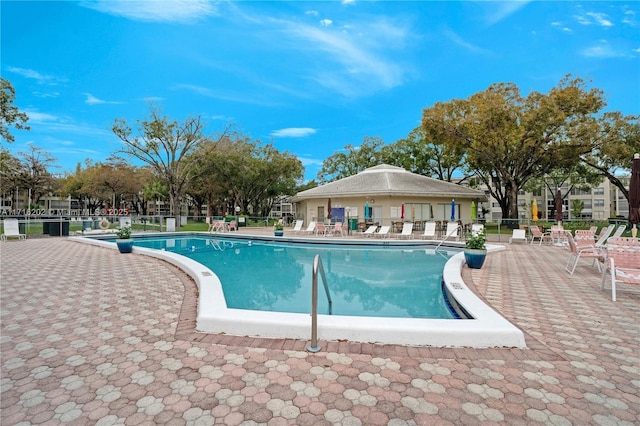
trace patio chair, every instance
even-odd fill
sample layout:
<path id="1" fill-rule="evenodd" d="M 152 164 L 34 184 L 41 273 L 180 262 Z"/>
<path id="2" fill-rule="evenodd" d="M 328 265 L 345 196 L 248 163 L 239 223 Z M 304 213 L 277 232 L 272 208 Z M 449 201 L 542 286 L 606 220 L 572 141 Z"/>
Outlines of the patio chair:
<path id="1" fill-rule="evenodd" d="M 446 240 L 450 238 L 451 237 L 455 237 L 458 242 L 459 238 L 459 225 L 456 221 L 452 221 L 447 223 L 444 240 Z"/>
<path id="2" fill-rule="evenodd" d="M 573 274 L 578 263 L 581 258 L 593 259 L 593 263 L 597 265 L 599 271 L 601 271 L 600 262 L 604 263 L 604 253 L 602 249 L 595 246 L 595 244 L 587 239 L 581 240 L 575 240 L 571 234 L 567 231 L 566 236 L 569 246 L 570 254 L 564 269 L 572 275 Z"/>
<path id="3" fill-rule="evenodd" d="M 317 222 L 315 226 L 315 230 L 314 233 L 316 236 L 320 234 L 325 235 L 327 231 L 327 228 L 323 222 Z"/>
<path id="4" fill-rule="evenodd" d="M 530 243 L 533 245 L 534 241 L 538 241 L 540 246 L 544 241 L 551 243 L 551 236 L 547 233 L 543 233 L 538 226 L 530 226 L 529 229 L 532 235 Z"/>
<path id="5" fill-rule="evenodd" d="M 577 239 L 581 239 L 590 240 L 595 243 L 595 232 L 594 232 L 590 229 L 588 230 L 576 230 L 575 233 L 575 238 Z"/>
<path id="6" fill-rule="evenodd" d="M 607 227 L 608 228 L 603 228 L 601 231 L 595 244 L 597 248 L 598 247 L 602 247 L 606 245 L 609 238 L 615 227 L 615 226 L 616 225 L 612 224 Z"/>
<path id="7" fill-rule="evenodd" d="M 616 282 L 622 282 L 634 284 L 640 284 L 640 245 L 637 238 L 619 237 L 612 237 L 608 240 L 606 252 L 607 260 L 603 271 L 602 284 L 602 289 L 605 289 L 606 272 L 609 271 L 611 280 L 612 301 L 616 301 Z"/>
<path id="8" fill-rule="evenodd" d="M 8 218 L 10 219 L 4 219 L 3 223 L 4 233 L 0 237 L 3 241 L 10 237 L 16 237 L 20 240 L 26 240 L 26 234 L 21 234 L 19 231 L 19 224 L 18 219 Z"/>
<path id="9" fill-rule="evenodd" d="M 292 230 L 294 233 L 298 233 L 302 231 L 302 225 L 303 227 L 304 220 L 296 220 L 295 224 Z"/>
<path id="10" fill-rule="evenodd" d="M 596 242 L 596 246 L 600 247 L 606 244 L 608 239 L 611 235 L 616 226 L 614 225 L 610 225 L 605 228 L 600 229 L 600 234 L 598 234 L 598 241 Z"/>
<path id="11" fill-rule="evenodd" d="M 552 225 L 550 233 L 553 245 L 560 246 L 565 246 L 567 243 L 565 232 L 562 226 L 558 225 Z"/>
<path id="12" fill-rule="evenodd" d="M 232 230 L 237 231 L 237 222 L 234 220 L 232 220 L 228 223 L 227 228 L 230 232 Z"/>
<path id="13" fill-rule="evenodd" d="M 361 233 L 362 236 L 369 237 L 373 235 L 374 235 L 378 228 L 378 226 L 376 225 L 370 225 L 366 230 Z"/>
<path id="14" fill-rule="evenodd" d="M 626 225 L 620 225 L 616 230 L 612 236 L 613 237 L 621 237 L 624 232 L 626 229 Z"/>
<path id="15" fill-rule="evenodd" d="M 214 232 L 224 232 L 225 230 L 225 224 L 224 220 L 212 220 L 209 226 L 209 232 L 213 233 Z"/>
<path id="16" fill-rule="evenodd" d="M 512 235 L 509 239 L 509 244 L 513 244 L 511 243 L 515 241 L 520 241 L 525 243 L 526 244 L 527 243 L 526 230 L 524 229 L 513 229 Z"/>
<path id="17" fill-rule="evenodd" d="M 378 232 L 374 233 L 373 235 L 376 237 L 385 238 L 389 237 L 390 226 L 381 226 Z"/>
<path id="18" fill-rule="evenodd" d="M 425 222 L 424 227 L 424 232 L 420 235 L 422 239 L 435 239 L 437 230 L 436 229 L 436 222 Z"/>
<path id="19" fill-rule="evenodd" d="M 413 223 L 409 222 L 403 224 L 401 233 L 396 236 L 398 238 L 402 238 L 413 239 Z"/>
<path id="20" fill-rule="evenodd" d="M 343 226 L 342 222 L 336 222 L 333 227 L 329 227 L 325 233 L 325 236 L 335 236 L 339 233 L 342 238 L 344 236 L 343 227 Z"/>
<path id="21" fill-rule="evenodd" d="M 471 234 L 472 236 L 476 236 L 482 232 L 483 234 L 484 232 L 484 225 L 482 224 L 475 224 L 475 223 L 471 225 Z"/>
<path id="22" fill-rule="evenodd" d="M 311 221 L 308 226 L 304 231 L 299 231 L 302 233 L 308 234 L 312 234 L 315 233 L 316 223 L 315 221 Z"/>

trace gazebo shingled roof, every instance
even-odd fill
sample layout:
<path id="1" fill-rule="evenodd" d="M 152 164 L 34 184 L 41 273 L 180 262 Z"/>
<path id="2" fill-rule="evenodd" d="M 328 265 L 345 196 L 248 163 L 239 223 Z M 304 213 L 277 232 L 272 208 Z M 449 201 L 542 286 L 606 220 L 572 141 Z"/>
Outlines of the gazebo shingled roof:
<path id="1" fill-rule="evenodd" d="M 367 169 L 354 175 L 314 188 L 300 192 L 291 199 L 295 202 L 307 199 L 334 197 L 333 198 L 361 196 L 378 196 L 382 195 L 397 196 L 452 197 L 450 198 L 468 199 L 487 198 L 484 192 L 448 182 L 412 173 L 402 168 L 385 164 L 381 164 Z"/>

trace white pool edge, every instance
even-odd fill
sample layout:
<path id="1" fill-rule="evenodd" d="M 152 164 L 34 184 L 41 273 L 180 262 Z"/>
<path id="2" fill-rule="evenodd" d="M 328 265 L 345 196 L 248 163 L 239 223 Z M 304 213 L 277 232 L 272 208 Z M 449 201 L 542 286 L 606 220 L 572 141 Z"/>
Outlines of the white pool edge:
<path id="1" fill-rule="evenodd" d="M 465 262 L 463 253 L 458 253 L 448 260 L 444 267 L 443 276 L 446 288 L 459 304 L 474 319 L 430 319 L 388 318 L 318 315 L 318 340 L 346 340 L 355 342 L 444 347 L 502 347 L 527 348 L 523 332 L 486 304 L 468 288 L 462 279 L 461 272 Z M 200 332 L 271 338 L 311 339 L 311 318 L 309 314 L 282 313 L 233 309 L 227 308 L 221 284 L 217 276 L 208 268 L 188 258 L 171 252 L 135 247 L 133 253 L 142 254 L 164 260 L 178 267 L 194 279 L 199 291 L 196 328 Z M 118 249 L 114 243 L 82 237 L 69 237 L 73 240 Z M 505 249 L 502 245 L 488 245 L 488 254 Z"/>

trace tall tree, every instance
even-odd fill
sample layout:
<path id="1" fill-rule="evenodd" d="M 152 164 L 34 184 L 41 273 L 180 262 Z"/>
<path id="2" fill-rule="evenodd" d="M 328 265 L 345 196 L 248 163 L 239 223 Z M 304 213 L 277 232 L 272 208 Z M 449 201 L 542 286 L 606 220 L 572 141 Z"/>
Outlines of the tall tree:
<path id="1" fill-rule="evenodd" d="M 630 170 L 633 155 L 640 152 L 640 130 L 639 115 L 624 116 L 619 112 L 607 112 L 598 121 L 598 130 L 595 134 L 596 143 L 594 148 L 591 152 L 585 153 L 581 156 L 581 160 L 603 177 L 607 179 L 620 190 L 627 200 L 629 199 L 628 189 L 619 177 L 620 169 Z"/>
<path id="2" fill-rule="evenodd" d="M 595 143 L 593 138 L 597 122 L 596 114 L 606 105 L 600 89 L 589 89 L 582 79 L 567 76 L 547 94 L 532 92 L 526 97 L 521 96 L 518 87 L 510 83 L 495 84 L 463 101 L 455 101 L 453 118 L 445 116 L 442 122 L 436 121 L 436 125 L 446 130 L 446 143 L 455 145 L 465 151 L 465 161 L 470 171 L 482 180 L 501 207 L 503 218 L 518 219 L 517 194 L 531 179 L 539 178 L 557 168 L 567 168 L 578 162 L 581 155 L 591 152 Z M 432 115 L 429 109 L 424 112 L 423 117 Z M 423 127 L 433 125 L 423 119 Z"/>
<path id="3" fill-rule="evenodd" d="M 383 163 L 383 157 L 382 149 L 384 142 L 380 137 L 371 137 L 365 136 L 360 146 L 346 145 L 342 151 L 335 153 L 323 161 L 322 167 L 318 173 L 318 180 L 320 184 L 337 180 L 356 174 L 368 168 Z"/>
<path id="4" fill-rule="evenodd" d="M 264 216 L 268 215 L 275 197 L 282 195 L 292 195 L 298 182 L 303 178 L 303 167 L 300 161 L 293 155 L 287 152 L 280 152 L 272 144 L 263 144 L 257 140 L 253 141 L 243 135 L 235 135 L 235 138 L 228 138 L 219 142 L 219 146 L 214 150 L 209 151 L 208 155 L 209 169 L 204 172 L 216 181 L 221 195 L 227 194 L 233 199 L 232 204 L 241 208 L 242 212 L 246 213 L 250 211 Z"/>
<path id="5" fill-rule="evenodd" d="M 40 197 L 52 189 L 54 179 L 49 170 L 55 164 L 55 158 L 49 153 L 43 149 L 30 144 L 27 151 L 17 153 L 20 160 L 20 171 L 19 178 L 21 182 L 19 186 L 28 190 L 31 197 L 28 203 L 32 203 L 38 204 Z"/>
<path id="6" fill-rule="evenodd" d="M 24 112 L 20 112 L 18 108 L 14 105 L 16 95 L 13 87 L 9 81 L 0 77 L 0 136 L 9 143 L 14 142 L 14 137 L 9 131 L 9 126 L 14 126 L 16 129 L 29 130 L 29 126 L 25 124 L 28 120 L 28 116 Z"/>
<path id="7" fill-rule="evenodd" d="M 425 124 L 413 130 L 408 136 L 382 148 L 383 161 L 388 164 L 398 166 L 414 173 L 439 179 L 444 181 L 451 182 L 455 172 L 464 168 L 464 153 L 458 145 L 446 142 L 449 136 L 444 128 L 439 127 L 444 121 L 445 110 L 450 106 L 446 104 L 436 104 L 431 110 L 429 114 L 436 114 L 433 118 L 425 116 L 423 120 Z"/>
<path id="8" fill-rule="evenodd" d="M 20 160 L 9 152 L 8 150 L 0 149 L 0 193 L 2 194 L 15 193 L 16 188 L 20 186 L 21 182 L 20 178 L 21 172 L 21 165 Z"/>
<path id="9" fill-rule="evenodd" d="M 180 206 L 185 188 L 192 177 L 198 161 L 198 157 L 192 155 L 208 138 L 203 134 L 204 126 L 199 116 L 190 118 L 181 123 L 162 115 L 158 109 L 152 105 L 150 115 L 147 119 L 138 122 L 136 135 L 124 119 L 116 119 L 112 129 L 114 133 L 124 144 L 123 149 L 118 152 L 138 159 L 152 167 L 158 176 L 166 184 L 169 196 L 171 211 L 176 219 L 176 224 L 180 223 Z M 230 126 L 226 127 L 219 138 L 223 138 L 229 130 Z"/>

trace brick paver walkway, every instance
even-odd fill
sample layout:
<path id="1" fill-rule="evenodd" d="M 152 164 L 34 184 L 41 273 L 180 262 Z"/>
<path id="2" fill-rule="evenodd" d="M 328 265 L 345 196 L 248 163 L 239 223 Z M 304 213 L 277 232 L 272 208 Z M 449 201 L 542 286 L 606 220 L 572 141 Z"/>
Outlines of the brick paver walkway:
<path id="1" fill-rule="evenodd" d="M 204 335 L 193 332 L 196 294 L 194 285 L 184 273 L 167 263 L 139 255 L 120 255 L 114 250 L 81 244 L 62 237 L 0 243 L 1 382 L 0 401 L 1 425 L 70 423 L 82 425 L 141 424 L 391 425 L 474 424 L 591 424 L 640 425 L 640 294 L 629 287 L 620 287 L 617 303 L 611 301 L 609 292 L 600 290 L 600 274 L 586 262 L 579 265 L 573 277 L 563 270 L 568 253 L 561 248 L 517 245 L 490 255 L 483 269 L 463 272 L 466 281 L 476 292 L 526 333 L 529 349 L 420 348 L 323 341 L 323 351 L 312 355 L 303 350 L 307 342 Z"/>

